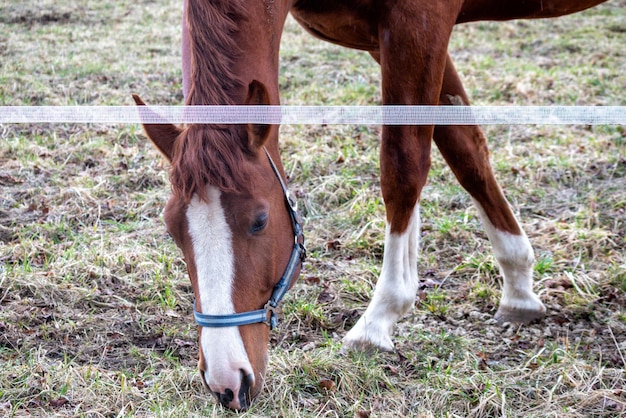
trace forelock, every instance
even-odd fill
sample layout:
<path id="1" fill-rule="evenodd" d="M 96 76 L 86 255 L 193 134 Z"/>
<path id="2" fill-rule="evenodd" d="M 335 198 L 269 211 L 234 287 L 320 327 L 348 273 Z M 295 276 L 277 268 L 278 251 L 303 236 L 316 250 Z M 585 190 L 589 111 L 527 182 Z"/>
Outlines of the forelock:
<path id="1" fill-rule="evenodd" d="M 186 129 L 176 142 L 170 173 L 170 178 L 173 194 L 188 201 L 197 193 L 201 198 L 205 198 L 204 191 L 207 185 L 211 185 L 225 193 L 240 193 L 249 192 L 252 185 L 253 177 L 249 171 L 248 159 L 253 156 L 243 148 L 239 130 L 235 126 L 219 127 L 208 125 L 192 125 Z"/>

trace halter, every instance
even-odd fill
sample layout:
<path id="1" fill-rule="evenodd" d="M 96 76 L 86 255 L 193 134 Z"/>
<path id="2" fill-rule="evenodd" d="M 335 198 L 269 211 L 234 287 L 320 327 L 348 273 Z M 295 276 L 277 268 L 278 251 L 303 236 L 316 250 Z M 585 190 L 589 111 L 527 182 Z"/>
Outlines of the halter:
<path id="1" fill-rule="evenodd" d="M 265 147 L 263 147 L 273 171 L 280 183 L 284 195 L 294 234 L 294 247 L 285 271 L 279 281 L 274 287 L 271 297 L 262 309 L 239 313 L 220 315 L 210 315 L 201 313 L 197 311 L 195 301 L 194 304 L 194 317 L 196 322 L 199 326 L 215 328 L 237 326 L 258 323 L 264 323 L 272 329 L 276 327 L 278 320 L 275 310 L 288 290 L 293 279 L 297 266 L 302 264 L 306 257 L 306 249 L 304 245 L 304 237 L 297 206 L 297 202 L 294 197 L 288 189 L 269 153 Z"/>

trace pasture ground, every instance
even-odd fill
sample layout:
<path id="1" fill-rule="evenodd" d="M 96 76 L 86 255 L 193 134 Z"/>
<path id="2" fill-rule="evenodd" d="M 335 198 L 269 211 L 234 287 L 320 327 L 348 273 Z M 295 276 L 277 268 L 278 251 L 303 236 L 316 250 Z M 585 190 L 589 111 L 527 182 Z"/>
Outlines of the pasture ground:
<path id="1" fill-rule="evenodd" d="M 300 280 L 287 296 L 279 328 L 272 334 L 268 383 L 253 408 L 240 416 L 331 417 L 457 416 L 618 417 L 626 415 L 626 126 L 495 126 L 484 129 L 490 139 L 494 169 L 536 250 L 536 288 L 549 309 L 546 321 L 528 326 L 497 326 L 492 319 L 500 293 L 500 276 L 474 209 L 435 149 L 432 173 L 422 201 L 423 232 L 419 271 L 423 283 L 414 308 L 395 330 L 396 353 L 340 356 L 340 340 L 369 302 L 380 268 L 384 222 L 378 179 L 378 128 L 353 126 L 284 126 L 280 144 L 292 187 L 304 208 L 309 258 Z M 202 388 L 196 369 L 196 327 L 192 324 L 191 291 L 181 254 L 164 232 L 161 214 L 169 192 L 166 166 L 136 126 L 38 125 L 0 125 L 0 416 L 236 416 L 218 406 Z M 0 7 L 0 105 L 132 105 L 131 93 L 139 93 L 150 104 L 182 104 L 179 56 L 181 0 L 52 1 L 1 2 Z M 456 28 L 450 50 L 475 104 L 626 105 L 626 0 L 615 0 L 583 13 L 555 20 L 470 24 Z M 312 39 L 290 20 L 284 35 L 280 81 L 284 104 L 378 104 L 380 78 L 375 63 L 363 52 L 346 50 Z"/>

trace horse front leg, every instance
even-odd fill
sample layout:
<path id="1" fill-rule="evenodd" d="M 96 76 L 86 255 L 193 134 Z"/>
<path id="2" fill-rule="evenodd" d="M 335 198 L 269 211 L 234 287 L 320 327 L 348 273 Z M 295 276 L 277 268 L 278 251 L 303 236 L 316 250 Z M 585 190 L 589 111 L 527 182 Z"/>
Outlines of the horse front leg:
<path id="1" fill-rule="evenodd" d="M 386 228 L 384 253 L 382 267 L 371 302 L 359 320 L 344 338 L 344 349 L 392 351 L 394 347 L 391 337 L 395 323 L 413 306 L 419 283 L 417 265 L 420 230 L 419 205 L 421 191 L 425 184 L 430 166 L 430 156 L 433 126 L 386 126 L 382 127 L 382 139 L 380 157 L 381 189 L 386 209 Z M 382 14 L 379 30 L 380 50 L 371 54 L 381 63 L 382 77 L 383 103 L 389 105 L 437 104 L 442 82 L 448 41 L 454 20 L 448 3 L 445 7 L 438 2 L 433 2 L 428 6 L 417 7 L 409 2 L 395 2 L 388 12 Z"/>
<path id="2" fill-rule="evenodd" d="M 494 176 L 489 160 L 489 153 L 485 137 L 478 126 L 436 126 L 434 133 L 434 139 L 444 158 L 461 184 L 471 195 L 492 246 L 494 254 L 504 279 L 501 301 L 495 318 L 501 323 L 506 322 L 527 323 L 544 317 L 546 309 L 533 290 L 533 251 L 528 239 L 515 218 Z M 469 105 L 469 101 L 449 55 L 446 65 L 443 85 L 440 96 L 440 105 Z"/>

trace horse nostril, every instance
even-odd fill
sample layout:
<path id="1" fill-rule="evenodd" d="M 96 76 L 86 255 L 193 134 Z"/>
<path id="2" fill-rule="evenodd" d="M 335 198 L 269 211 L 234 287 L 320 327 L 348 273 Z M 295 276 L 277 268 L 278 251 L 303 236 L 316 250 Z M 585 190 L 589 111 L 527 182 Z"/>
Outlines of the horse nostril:
<path id="1" fill-rule="evenodd" d="M 210 390 L 222 406 L 237 410 L 246 410 L 251 404 L 251 390 L 254 384 L 254 375 L 251 373 L 246 375 L 245 371 L 240 369 L 240 381 L 236 395 L 232 388 L 227 388 L 222 392 Z"/>
<path id="2" fill-rule="evenodd" d="M 231 389 L 227 388 L 223 393 L 214 392 L 215 395 L 218 399 L 221 404 L 226 407 L 229 407 L 229 404 L 233 401 L 234 397 L 234 393 Z"/>

